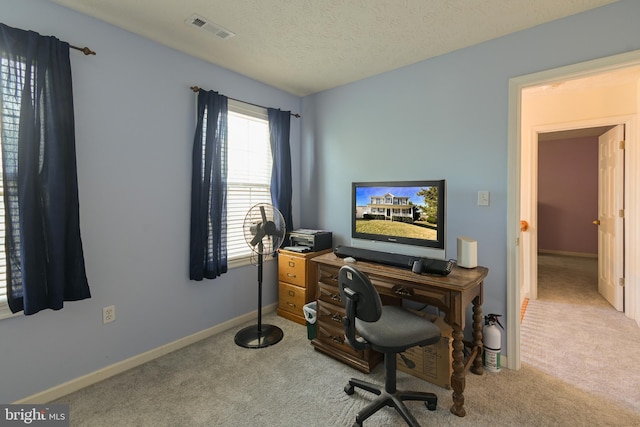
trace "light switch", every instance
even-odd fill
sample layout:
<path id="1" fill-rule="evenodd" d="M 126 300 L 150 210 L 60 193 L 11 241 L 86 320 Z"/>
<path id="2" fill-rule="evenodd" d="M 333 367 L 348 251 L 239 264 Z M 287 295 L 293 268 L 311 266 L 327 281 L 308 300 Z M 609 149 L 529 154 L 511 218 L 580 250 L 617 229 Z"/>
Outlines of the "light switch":
<path id="1" fill-rule="evenodd" d="M 489 206 L 489 203 L 490 195 L 489 191 L 478 191 L 478 206 Z"/>

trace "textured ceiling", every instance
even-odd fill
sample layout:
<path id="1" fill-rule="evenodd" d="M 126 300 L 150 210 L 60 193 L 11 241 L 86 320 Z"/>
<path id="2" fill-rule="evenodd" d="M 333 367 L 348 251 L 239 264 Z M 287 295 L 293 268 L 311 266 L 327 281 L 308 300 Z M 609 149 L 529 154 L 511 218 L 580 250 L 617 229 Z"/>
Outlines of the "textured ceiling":
<path id="1" fill-rule="evenodd" d="M 415 63 L 423 60 L 610 3 L 616 0 L 49 0 L 181 51 L 299 96 L 311 94 Z M 195 13 L 237 35 L 223 40 L 210 32 L 188 25 L 184 22 Z"/>

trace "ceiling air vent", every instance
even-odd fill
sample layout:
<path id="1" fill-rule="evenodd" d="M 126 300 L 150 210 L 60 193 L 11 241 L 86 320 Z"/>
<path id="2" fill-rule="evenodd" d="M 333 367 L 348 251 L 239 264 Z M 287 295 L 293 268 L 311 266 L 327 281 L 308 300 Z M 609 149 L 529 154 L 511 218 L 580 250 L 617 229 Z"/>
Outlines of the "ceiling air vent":
<path id="1" fill-rule="evenodd" d="M 224 40 L 234 36 L 236 34 L 220 26 L 209 21 L 205 18 L 199 15 L 194 14 L 185 21 L 186 24 L 193 26 L 199 29 L 205 30 L 211 33 Z"/>

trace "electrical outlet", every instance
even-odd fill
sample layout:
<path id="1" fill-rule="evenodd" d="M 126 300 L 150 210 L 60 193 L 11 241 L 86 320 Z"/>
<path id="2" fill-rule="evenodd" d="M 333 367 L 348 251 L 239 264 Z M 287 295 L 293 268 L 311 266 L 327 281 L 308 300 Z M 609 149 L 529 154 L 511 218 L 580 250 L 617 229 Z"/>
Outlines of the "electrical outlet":
<path id="1" fill-rule="evenodd" d="M 112 323 L 115 319 L 115 307 L 116 306 L 112 305 L 111 306 L 103 307 L 102 311 L 103 317 L 103 324 Z"/>

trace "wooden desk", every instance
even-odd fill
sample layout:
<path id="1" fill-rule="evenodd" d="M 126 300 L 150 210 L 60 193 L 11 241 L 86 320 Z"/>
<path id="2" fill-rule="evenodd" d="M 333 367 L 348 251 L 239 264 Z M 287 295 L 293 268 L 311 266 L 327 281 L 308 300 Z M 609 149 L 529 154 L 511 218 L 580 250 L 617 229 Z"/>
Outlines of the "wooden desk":
<path id="1" fill-rule="evenodd" d="M 358 261 L 352 265 L 367 274 L 384 301 L 385 297 L 402 298 L 436 307 L 446 314 L 444 320 L 453 327 L 453 341 L 451 386 L 453 390 L 453 404 L 450 410 L 454 414 L 461 417 L 465 416 L 464 401 L 465 376 L 469 369 L 480 376 L 483 372 L 482 359 L 482 326 L 483 281 L 489 270 L 485 267 L 470 269 L 455 267 L 447 277 L 424 274 L 416 274 L 409 270 L 373 263 Z M 317 319 L 317 337 L 311 342 L 315 349 L 367 373 L 382 359 L 381 354 L 370 351 L 355 351 L 345 340 L 341 319 L 345 315 L 338 287 L 338 271 L 345 263 L 343 259 L 337 257 L 332 252 L 311 259 L 317 266 L 317 298 L 318 302 Z M 466 307 L 473 303 L 473 316 L 472 351 L 465 364 L 463 334 L 465 325 Z"/>

